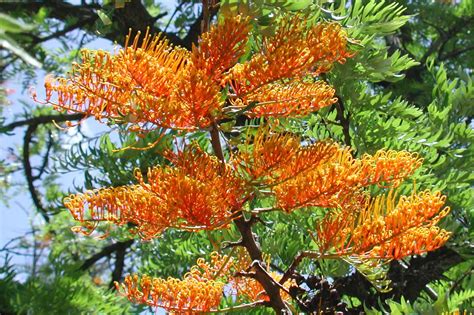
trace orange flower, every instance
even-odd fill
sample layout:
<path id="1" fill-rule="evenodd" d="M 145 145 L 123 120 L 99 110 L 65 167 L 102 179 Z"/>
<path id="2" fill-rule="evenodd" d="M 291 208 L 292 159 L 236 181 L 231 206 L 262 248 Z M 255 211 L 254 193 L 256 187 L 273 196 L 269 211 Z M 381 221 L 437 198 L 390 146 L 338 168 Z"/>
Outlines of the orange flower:
<path id="1" fill-rule="evenodd" d="M 198 69 L 191 63 L 186 69 L 180 73 L 176 79 L 174 90 L 166 106 L 163 110 L 168 111 L 172 118 L 167 124 L 167 127 L 175 129 L 185 129 L 205 128 L 209 126 L 215 118 L 220 116 L 222 105 L 220 89 L 203 70 Z M 155 122 L 160 120 L 164 113 L 162 112 L 154 112 Z M 181 126 L 187 126 L 183 128 Z"/>
<path id="2" fill-rule="evenodd" d="M 273 133 L 267 128 L 260 128 L 253 137 L 249 136 L 239 152 L 233 156 L 232 163 L 240 170 L 250 183 L 270 188 L 277 198 L 277 207 L 287 211 L 291 211 L 298 208 L 314 206 L 325 207 L 358 207 L 364 202 L 366 195 L 360 188 L 373 184 L 398 185 L 399 181 L 410 175 L 421 165 L 421 161 L 416 154 L 412 154 L 404 151 L 398 152 L 381 150 L 372 155 L 365 154 L 359 159 L 354 159 L 349 148 L 342 148 L 338 144 L 328 141 L 321 141 L 305 146 L 301 145 L 302 139 L 294 135 Z"/>
<path id="3" fill-rule="evenodd" d="M 409 196 L 402 196 L 396 205 L 393 190 L 386 196 L 378 196 L 366 207 L 358 212 L 339 211 L 328 213 L 317 229 L 317 242 L 323 254 L 330 251 L 340 256 L 360 256 L 368 258 L 387 259 L 399 259 L 409 255 L 419 254 L 436 249 L 443 245 L 451 234 L 435 225 L 450 212 L 448 207 L 443 208 L 445 197 L 438 192 L 434 193 L 427 191 Z"/>
<path id="4" fill-rule="evenodd" d="M 159 167 L 150 169 L 147 174 L 148 184 L 144 183 L 140 173 L 136 173 L 142 185 L 159 197 L 166 208 L 174 209 L 178 216 L 186 221 L 186 225 L 190 225 L 199 228 L 207 229 L 229 224 L 234 211 L 241 209 L 246 197 L 246 190 L 242 180 L 236 177 L 232 169 L 221 162 L 215 157 L 211 156 L 204 152 L 196 145 L 178 155 L 174 160 L 177 167 L 173 168 L 163 168 Z"/>
<path id="5" fill-rule="evenodd" d="M 274 185 L 296 176 L 301 173 L 315 168 L 323 161 L 333 156 L 338 150 L 338 145 L 329 141 L 323 141 L 307 146 L 302 146 L 300 137 L 289 134 L 282 134 L 270 131 L 270 129 L 261 127 L 253 137 L 248 134 L 245 144 L 241 147 L 240 152 L 232 157 L 232 163 L 237 167 L 244 172 L 244 176 L 249 177 L 250 181 L 264 185 Z"/>
<path id="6" fill-rule="evenodd" d="M 250 20 L 241 16 L 225 18 L 202 35 L 197 46 L 193 46 L 192 53 L 178 47 L 173 47 L 161 36 L 153 37 L 147 32 L 139 43 L 141 37 L 139 32 L 132 41 L 129 33 L 126 39 L 125 47 L 117 50 L 114 54 L 102 51 L 83 50 L 82 63 L 73 65 L 73 70 L 69 77 L 56 79 L 49 77 L 45 80 L 46 102 L 58 110 L 83 113 L 87 116 L 94 116 L 97 120 L 108 119 L 115 123 L 128 124 L 132 131 L 145 131 L 159 127 L 190 131 L 207 128 L 215 121 L 225 117 L 229 109 L 224 109 L 228 86 L 232 88 L 230 102 L 239 107 L 246 107 L 255 103 L 261 103 L 245 113 L 252 117 L 273 116 L 300 116 L 334 103 L 334 90 L 323 82 L 309 83 L 303 81 L 303 77 L 310 73 L 314 75 L 328 70 L 333 62 L 342 62 L 350 55 L 346 50 L 346 34 L 338 24 L 319 24 L 308 28 L 305 20 L 298 16 L 282 22 L 274 36 L 264 38 L 263 49 L 243 64 L 237 64 L 239 58 L 245 53 L 251 28 Z M 290 85 L 277 81 L 285 78 L 294 78 Z"/>
<path id="7" fill-rule="evenodd" d="M 62 109 L 94 116 L 98 119 L 107 118 L 118 122 L 142 124 L 153 123 L 159 126 L 168 127 L 172 124 L 174 118 L 173 113 L 169 113 L 165 109 L 175 88 L 171 83 L 177 81 L 181 72 L 186 68 L 185 64 L 189 57 L 189 52 L 179 48 L 172 48 L 165 39 L 158 36 L 151 38 L 147 31 L 140 47 L 138 43 L 140 32 L 136 36 L 132 45 L 119 50 L 115 55 L 100 50 L 96 51 L 82 50 L 82 64 L 74 64 L 72 74 L 67 78 L 54 79 L 50 77 L 45 80 L 46 94 L 46 101 L 54 106 L 58 110 Z M 50 100 L 55 92 L 58 101 L 54 102 Z M 190 128 L 190 126 L 181 125 L 177 128 Z M 154 119 L 157 113 L 160 113 L 159 120 Z M 126 38 L 128 43 L 130 35 Z"/>
<path id="8" fill-rule="evenodd" d="M 136 175 L 139 185 L 102 189 L 82 194 L 73 195 L 65 200 L 65 205 L 71 212 L 76 220 L 83 222 L 88 230 L 93 230 L 99 221 L 106 221 L 121 225 L 128 223 L 134 224 L 143 238 L 149 238 L 153 237 L 170 227 L 193 230 L 207 230 L 225 227 L 231 220 L 234 213 L 242 207 L 246 197 L 246 188 L 243 181 L 234 175 L 232 169 L 206 153 L 195 145 L 171 157 L 176 166 L 155 167 L 149 170 L 146 182 L 141 172 L 137 171 Z"/>
<path id="9" fill-rule="evenodd" d="M 215 115 L 219 113 L 222 105 L 219 86 L 210 79 L 204 60 L 197 65 L 193 64 L 188 51 L 170 46 L 167 41 L 159 36 L 152 37 L 147 33 L 139 46 L 140 32 L 135 38 L 132 45 L 119 50 L 115 55 L 102 51 L 83 50 L 82 55 L 82 63 L 74 65 L 73 72 L 69 78 L 54 79 L 49 77 L 45 83 L 47 97 L 46 102 L 51 104 L 57 109 L 79 112 L 94 116 L 98 119 L 106 118 L 122 123 L 129 123 L 137 125 L 142 129 L 146 129 L 146 124 L 151 124 L 157 127 L 188 130 L 207 127 Z M 52 101 L 53 94 L 57 94 L 57 102 Z"/>
<path id="10" fill-rule="evenodd" d="M 307 21 L 298 16 L 282 20 L 274 36 L 264 38 L 262 51 L 256 54 L 247 62 L 233 67 L 224 81 L 229 82 L 234 92 L 239 97 L 254 92 L 266 84 L 271 83 L 284 78 L 299 77 L 308 73 L 318 74 L 329 70 L 331 64 L 335 62 L 344 62 L 346 57 L 350 56 L 346 49 L 347 37 L 340 25 L 335 23 L 321 23 L 307 28 Z"/>
<path id="11" fill-rule="evenodd" d="M 119 225 L 124 225 L 130 223 L 137 226 L 137 230 L 144 239 L 148 239 L 163 232 L 166 228 L 174 225 L 177 219 L 177 214 L 171 210 L 163 207 L 158 197 L 149 191 L 138 185 L 110 188 L 104 188 L 82 194 L 71 195 L 64 200 L 64 204 L 71 212 L 75 220 L 80 221 L 86 229 L 81 232 L 89 235 L 97 226 L 99 222 L 107 221 Z M 81 230 L 75 227 L 74 231 L 81 231 Z"/>
<path id="12" fill-rule="evenodd" d="M 339 148 L 334 154 L 314 168 L 301 173 L 273 187 L 277 200 L 278 207 L 288 210 L 312 206 L 326 207 L 355 206 L 364 201 L 364 195 L 360 195 L 361 188 L 373 184 L 380 184 L 397 186 L 401 179 L 408 177 L 421 165 L 420 160 L 417 155 L 403 151 L 399 152 L 391 151 L 379 151 L 373 156 L 365 154 L 361 159 L 354 159 L 348 149 Z"/>
<path id="13" fill-rule="evenodd" d="M 236 291 L 239 298 L 252 302 L 261 300 L 266 301 L 270 301 L 270 298 L 265 291 L 262 285 L 256 280 L 252 278 L 246 277 L 239 277 L 234 279 L 232 284 Z M 279 282 L 283 275 L 275 272 L 269 272 L 272 278 L 277 282 Z M 292 286 L 296 286 L 296 282 L 293 280 L 289 281 L 286 281 L 283 286 L 288 290 Z M 282 290 L 281 293 L 282 299 L 289 302 L 292 298 L 289 294 Z"/>
<path id="14" fill-rule="evenodd" d="M 191 60 L 196 68 L 200 69 L 208 76 L 218 83 L 221 81 L 222 74 L 228 70 L 237 63 L 238 59 L 244 54 L 249 34 L 251 27 L 249 23 L 249 19 L 240 16 L 227 17 L 220 23 L 212 26 L 209 32 L 203 34 L 199 40 L 198 47 L 193 46 Z"/>
<path id="15" fill-rule="evenodd" d="M 265 85 L 253 92 L 242 98 L 243 105 L 252 107 L 247 115 L 253 117 L 268 117 L 273 116 L 277 117 L 290 116 L 303 116 L 335 103 L 337 99 L 334 96 L 334 89 L 321 80 L 313 83 L 305 82 L 298 80 L 294 80 L 287 83 L 282 83 L 276 82 Z"/>
<path id="16" fill-rule="evenodd" d="M 202 258 L 197 261 L 197 265 L 192 267 L 190 272 L 186 274 L 182 280 L 173 278 L 164 279 L 160 278 L 152 278 L 146 275 L 142 276 L 140 280 L 138 275 L 126 276 L 123 284 L 115 283 L 117 290 L 134 303 L 163 308 L 169 312 L 192 313 L 216 310 L 220 303 L 230 268 L 232 267 L 233 259 L 225 255 L 222 256 L 215 252 L 211 254 L 211 261 L 209 264 Z"/>
<path id="17" fill-rule="evenodd" d="M 358 160 L 356 160 L 352 168 L 356 172 L 358 172 L 358 176 L 364 179 L 359 183 L 363 185 L 390 183 L 396 186 L 405 178 L 410 175 L 422 165 L 422 159 L 415 153 L 410 153 L 405 151 L 379 150 L 373 155 L 365 154 Z"/>

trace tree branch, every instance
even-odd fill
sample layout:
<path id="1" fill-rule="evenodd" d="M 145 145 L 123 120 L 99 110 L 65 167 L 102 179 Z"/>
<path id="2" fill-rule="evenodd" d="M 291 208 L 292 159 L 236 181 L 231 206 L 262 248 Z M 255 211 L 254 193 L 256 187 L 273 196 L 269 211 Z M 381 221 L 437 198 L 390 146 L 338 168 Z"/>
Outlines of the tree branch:
<path id="1" fill-rule="evenodd" d="M 255 268 L 255 278 L 262 286 L 267 294 L 270 298 L 269 304 L 274 309 L 277 314 L 289 314 L 291 313 L 281 297 L 279 284 L 266 272 L 264 272 L 263 268 Z M 263 257 L 262 252 L 254 237 L 251 227 L 253 225 L 242 216 L 234 221 L 242 237 L 242 243 L 252 260 L 260 265 L 263 264 Z"/>
<path id="2" fill-rule="evenodd" d="M 69 31 L 67 26 L 63 31 L 57 32 L 56 35 L 62 36 L 72 29 L 81 27 L 86 31 L 118 43 L 123 42 L 130 29 L 135 31 L 144 30 L 149 26 L 152 33 L 162 33 L 162 31 L 154 25 L 157 18 L 150 15 L 143 3 L 139 0 L 134 0 L 127 2 L 124 8 L 119 9 L 117 8 L 113 9 L 112 19 L 114 26 L 107 29 L 111 30 L 99 34 L 95 33 L 96 28 L 94 26 L 99 19 L 97 11 L 108 7 L 96 4 L 84 5 L 74 5 L 63 1 L 53 0 L 43 2 L 20 2 L 0 3 L 0 11 L 10 13 L 16 11 L 20 11 L 31 14 L 35 14 L 42 8 L 47 8 L 50 17 L 64 22 L 71 18 L 78 19 L 82 22 L 78 22 L 79 26 L 73 25 Z M 173 33 L 165 33 L 164 35 L 172 44 L 186 47 L 191 45 L 186 43 Z M 57 38 L 52 34 L 46 37 L 49 39 Z M 41 43 L 45 39 L 40 39 Z"/>
<path id="3" fill-rule="evenodd" d="M 443 55 L 441 55 L 439 56 L 439 60 L 442 61 L 449 59 L 454 58 L 469 51 L 474 50 L 474 45 L 470 45 L 472 46 L 468 46 L 461 49 L 457 49 Z"/>
<path id="4" fill-rule="evenodd" d="M 338 290 L 341 295 L 346 295 L 353 296 L 364 302 L 366 306 L 370 307 L 379 305 L 379 301 L 389 299 L 399 300 L 403 296 L 410 301 L 415 301 L 430 282 L 441 279 L 444 273 L 452 267 L 457 265 L 465 260 L 457 253 L 445 246 L 435 251 L 429 253 L 424 257 L 418 256 L 411 259 L 408 268 L 404 268 L 398 261 L 392 261 L 388 274 L 388 278 L 392 281 L 392 291 L 385 293 L 371 293 L 372 285 L 358 272 L 346 277 L 336 279 L 334 285 Z"/>
<path id="5" fill-rule="evenodd" d="M 111 289 L 115 288 L 115 282 L 117 282 L 121 280 L 124 268 L 125 260 L 125 256 L 127 248 L 133 243 L 133 240 L 130 240 L 126 242 L 120 242 L 116 244 L 120 244 L 119 245 L 116 250 L 115 257 L 115 262 L 114 269 L 112 273 L 111 280 L 109 287 Z"/>
<path id="6" fill-rule="evenodd" d="M 131 240 L 123 241 L 111 244 L 105 247 L 99 252 L 95 254 L 89 258 L 85 260 L 83 264 L 81 265 L 80 270 L 84 271 L 88 269 L 93 266 L 96 262 L 103 258 L 110 256 L 113 253 L 119 250 L 126 249 L 132 245 L 134 241 L 133 239 Z"/>
<path id="7" fill-rule="evenodd" d="M 350 125 L 350 116 L 348 112 L 347 117 L 344 113 L 345 109 L 342 99 L 338 96 L 337 97 L 338 101 L 334 105 L 336 109 L 337 113 L 337 118 L 339 121 L 341 126 L 342 126 L 344 138 L 344 142 L 346 146 L 351 147 Z"/>
<path id="8" fill-rule="evenodd" d="M 34 176 L 30 160 L 30 144 L 39 125 L 49 123 L 53 121 L 60 122 L 72 120 L 78 120 L 83 118 L 84 114 L 74 114 L 70 115 L 47 115 L 35 117 L 28 119 L 14 122 L 1 128 L 0 127 L 0 132 L 8 132 L 18 127 L 28 126 L 24 136 L 23 143 L 22 161 L 27 184 L 33 203 L 46 222 L 49 222 L 49 217 L 46 210 L 43 205 L 38 192 L 34 184 L 35 181 L 39 179 L 44 170 L 45 164 L 51 148 L 52 142 L 48 144 L 47 151 L 43 162 L 43 166 L 41 167 L 38 175 Z"/>
<path id="9" fill-rule="evenodd" d="M 33 180 L 37 180 L 41 178 L 41 177 L 45 171 L 49 161 L 49 157 L 54 143 L 51 131 L 49 129 L 48 134 L 48 140 L 46 146 L 46 152 L 44 156 L 43 155 L 43 160 L 42 165 L 38 168 L 38 174 L 37 174 L 33 176 Z"/>
<path id="10" fill-rule="evenodd" d="M 32 43 L 30 47 L 32 48 L 34 46 L 40 43 L 53 39 L 61 37 L 72 31 L 85 26 L 94 22 L 95 22 L 96 18 L 92 17 L 90 17 L 85 19 L 81 20 L 76 23 L 66 27 L 63 29 L 59 31 L 53 33 L 47 36 L 40 38 L 36 38 Z"/>
<path id="11" fill-rule="evenodd" d="M 18 127 L 21 127 L 29 125 L 30 126 L 34 125 L 39 126 L 37 125 L 52 123 L 53 121 L 57 123 L 68 121 L 73 121 L 80 120 L 86 116 L 81 113 L 74 113 L 76 114 L 63 115 L 65 114 L 49 115 L 45 115 L 29 118 L 30 119 L 21 120 L 11 123 L 0 128 L 0 132 L 8 132 L 13 130 Z"/>
<path id="12" fill-rule="evenodd" d="M 38 193 L 34 185 L 35 178 L 33 177 L 31 163 L 29 159 L 30 157 L 30 145 L 33 135 L 37 128 L 39 124 L 32 124 L 28 126 L 28 127 L 25 133 L 23 145 L 23 156 L 22 160 L 26 179 L 28 188 L 32 199 L 34 204 L 39 212 L 47 223 L 49 223 L 49 217 L 46 210 L 43 205 L 41 201 Z"/>

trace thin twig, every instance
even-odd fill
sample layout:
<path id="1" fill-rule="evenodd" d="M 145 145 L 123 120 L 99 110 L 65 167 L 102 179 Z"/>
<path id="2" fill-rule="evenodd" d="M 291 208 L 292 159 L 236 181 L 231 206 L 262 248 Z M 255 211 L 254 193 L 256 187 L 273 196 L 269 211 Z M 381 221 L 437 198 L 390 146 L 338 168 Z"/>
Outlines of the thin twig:
<path id="1" fill-rule="evenodd" d="M 217 310 L 212 310 L 204 313 L 226 313 L 230 312 L 241 311 L 247 309 L 251 309 L 259 306 L 263 306 L 267 304 L 266 303 L 264 300 L 261 300 L 250 303 L 244 304 L 221 309 Z"/>

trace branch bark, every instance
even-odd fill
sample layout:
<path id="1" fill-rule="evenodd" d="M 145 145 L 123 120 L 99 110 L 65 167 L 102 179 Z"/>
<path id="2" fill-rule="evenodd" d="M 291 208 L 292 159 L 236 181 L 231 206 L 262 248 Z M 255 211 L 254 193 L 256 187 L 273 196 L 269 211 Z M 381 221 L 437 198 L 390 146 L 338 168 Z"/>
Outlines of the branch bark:
<path id="1" fill-rule="evenodd" d="M 112 273 L 111 280 L 109 286 L 110 290 L 115 288 L 115 282 L 117 282 L 121 280 L 125 264 L 125 256 L 127 248 L 131 246 L 133 244 L 133 240 L 130 240 L 126 242 L 120 242 L 116 244 L 119 244 L 116 250 L 115 256 L 115 260 L 114 269 Z"/>
<path id="2" fill-rule="evenodd" d="M 350 119 L 349 112 L 346 116 L 345 113 L 345 109 L 344 104 L 342 100 L 338 95 L 337 97 L 338 101 L 334 105 L 336 109 L 337 113 L 337 119 L 338 119 L 343 130 L 344 142 L 346 146 L 351 147 L 350 125 Z"/>
<path id="3" fill-rule="evenodd" d="M 46 222 L 49 222 L 49 215 L 42 202 L 39 194 L 34 184 L 34 182 L 40 178 L 39 176 L 35 176 L 34 177 L 30 159 L 30 144 L 39 125 L 52 122 L 54 120 L 58 122 L 77 119 L 81 119 L 83 115 L 74 114 L 76 115 L 54 115 L 40 116 L 25 120 L 12 123 L 2 128 L 2 131 L 10 131 L 17 127 L 28 125 L 28 127 L 25 132 L 23 143 L 22 161 L 27 184 L 33 203 Z"/>
<path id="4" fill-rule="evenodd" d="M 37 128 L 39 124 L 30 124 L 25 133 L 23 145 L 23 155 L 22 160 L 26 179 L 28 188 L 29 191 L 34 204 L 41 215 L 48 224 L 50 220 L 46 210 L 44 207 L 34 184 L 35 179 L 32 173 L 32 169 L 30 159 L 30 145 L 33 135 Z"/>
<path id="5" fill-rule="evenodd" d="M 270 298 L 269 304 L 274 309 L 277 314 L 292 314 L 281 297 L 279 284 L 266 272 L 264 270 L 262 264 L 264 264 L 263 259 L 262 252 L 254 237 L 252 230 L 252 224 L 242 216 L 234 221 L 242 237 L 242 243 L 253 261 L 258 263 L 263 268 L 255 268 L 255 273 L 254 277 L 262 286 L 267 294 Z"/>
<path id="6" fill-rule="evenodd" d="M 392 280 L 392 291 L 385 293 L 371 293 L 371 284 L 358 272 L 346 277 L 336 279 L 334 285 L 341 295 L 347 295 L 356 297 L 369 307 L 378 307 L 379 301 L 383 301 L 389 298 L 398 300 L 403 296 L 410 301 L 415 301 L 430 282 L 442 279 L 443 273 L 465 260 L 460 255 L 448 247 L 444 246 L 435 251 L 428 253 L 425 257 L 419 256 L 411 259 L 408 268 L 404 268 L 399 262 L 393 261 L 390 265 L 390 269 L 388 273 L 388 278 Z"/>
<path id="7" fill-rule="evenodd" d="M 269 305 L 274 309 L 277 314 L 291 314 L 291 313 L 281 297 L 279 284 L 262 268 L 255 268 L 255 278 L 263 287 L 265 291 L 270 298 Z M 252 230 L 252 224 L 257 221 L 251 219 L 247 221 L 242 213 L 234 222 L 238 229 L 241 235 L 241 241 L 238 243 L 245 248 L 252 260 L 260 265 L 264 264 L 262 252 L 254 237 Z M 217 124 L 213 124 L 212 128 L 210 132 L 211 136 L 211 143 L 215 154 L 224 164 L 225 162 L 223 152 L 220 142 Z"/>
<path id="8" fill-rule="evenodd" d="M 39 126 L 37 125 L 52 123 L 53 121 L 57 123 L 68 121 L 74 121 L 79 120 L 85 117 L 85 115 L 81 113 L 72 114 L 66 115 L 62 114 L 52 115 L 45 115 L 29 118 L 30 119 L 21 120 L 11 123 L 0 128 L 0 132 L 8 132 L 13 130 L 18 127 L 21 127 L 29 125 L 30 126 L 34 125 Z"/>
<path id="9" fill-rule="evenodd" d="M 95 254 L 89 258 L 85 260 L 83 264 L 81 265 L 80 270 L 84 271 L 88 269 L 94 265 L 97 262 L 103 258 L 108 257 L 113 253 L 117 251 L 120 251 L 125 250 L 131 246 L 133 244 L 134 240 L 126 240 L 128 241 L 123 241 L 115 243 L 109 245 L 104 247 L 101 251 Z"/>

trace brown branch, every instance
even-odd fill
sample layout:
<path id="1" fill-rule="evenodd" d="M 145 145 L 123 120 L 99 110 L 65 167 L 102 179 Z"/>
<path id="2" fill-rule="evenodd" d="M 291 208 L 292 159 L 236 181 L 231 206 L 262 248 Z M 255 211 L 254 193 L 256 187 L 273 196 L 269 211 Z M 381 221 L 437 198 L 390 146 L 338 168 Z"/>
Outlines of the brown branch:
<path id="1" fill-rule="evenodd" d="M 94 22 L 95 22 L 96 18 L 94 17 L 90 17 L 85 19 L 81 20 L 76 23 L 66 27 L 63 29 L 59 31 L 53 33 L 47 36 L 41 38 L 37 38 L 32 41 L 30 48 L 32 48 L 36 45 L 52 39 L 55 39 L 63 36 L 72 31 L 85 26 Z"/>
<path id="2" fill-rule="evenodd" d="M 343 130 L 344 142 L 347 146 L 351 147 L 350 125 L 350 115 L 348 112 L 347 115 L 344 114 L 345 110 L 344 104 L 342 100 L 338 95 L 337 97 L 338 101 L 335 103 L 335 107 L 337 112 L 337 119 L 338 119 Z"/>
<path id="3" fill-rule="evenodd" d="M 211 143 L 215 154 L 218 158 L 218 159 L 224 163 L 225 163 L 225 160 L 222 148 L 220 141 L 218 126 L 215 122 L 211 128 L 210 132 L 211 138 Z"/>
<path id="4" fill-rule="evenodd" d="M 191 49 L 193 43 L 197 43 L 200 35 L 204 32 L 208 31 L 208 29 L 210 24 L 210 20 L 217 14 L 218 10 L 218 6 L 212 6 L 204 5 L 202 13 L 190 27 L 187 34 L 183 39 L 183 46 L 188 49 Z M 207 4 L 211 0 L 204 0 L 203 3 Z"/>
<path id="5" fill-rule="evenodd" d="M 34 204 L 39 212 L 47 223 L 49 223 L 49 217 L 46 210 L 43 205 L 40 198 L 35 186 L 34 185 L 35 180 L 32 173 L 32 169 L 30 159 L 29 161 L 30 155 L 30 145 L 33 135 L 37 128 L 39 124 L 32 124 L 28 126 L 28 127 L 25 133 L 23 145 L 23 156 L 22 160 L 23 166 L 28 188 L 32 199 Z"/>
<path id="6" fill-rule="evenodd" d="M 255 268 L 255 278 L 262 286 L 267 294 L 270 298 L 269 305 L 274 309 L 277 314 L 289 314 L 291 313 L 281 297 L 279 284 L 262 268 Z M 242 237 L 242 243 L 249 254 L 250 258 L 261 266 L 263 259 L 262 251 L 256 241 L 252 229 L 252 224 L 242 216 L 234 221 Z"/>
<path id="7" fill-rule="evenodd" d="M 406 78 L 412 79 L 416 81 L 423 81 L 422 71 L 428 58 L 433 54 L 438 53 L 436 54 L 440 55 L 445 45 L 452 39 L 456 37 L 456 35 L 464 29 L 468 29 L 469 25 L 474 22 L 474 17 L 470 17 L 466 18 L 461 18 L 454 23 L 448 30 L 444 30 L 438 27 L 430 25 L 436 29 L 439 35 L 435 40 L 433 40 L 419 61 L 419 65 L 412 67 L 406 71 Z M 424 23 L 429 24 L 425 20 Z"/>
<path id="8" fill-rule="evenodd" d="M 474 45 L 470 45 L 472 46 L 468 46 L 461 49 L 457 49 L 443 55 L 440 55 L 439 60 L 442 61 L 453 58 L 457 57 L 462 54 L 463 54 L 472 50 L 474 50 Z"/>
<path id="9" fill-rule="evenodd" d="M 132 245 L 134 241 L 135 240 L 126 240 L 128 241 L 119 242 L 111 244 L 105 247 L 99 252 L 90 257 L 91 258 L 86 259 L 79 269 L 83 271 L 84 271 L 88 269 L 94 265 L 95 263 L 103 258 L 108 257 L 113 253 L 119 250 L 126 249 Z"/>
<path id="10" fill-rule="evenodd" d="M 305 258 L 313 258 L 317 259 L 321 256 L 318 253 L 310 251 L 303 251 L 298 253 L 289 267 L 280 280 L 280 284 L 284 284 L 287 280 L 293 276 L 293 274 L 298 266 L 302 261 Z"/>
<path id="11" fill-rule="evenodd" d="M 35 169 L 39 170 L 38 171 L 38 174 L 34 175 L 33 178 L 35 180 L 39 180 L 45 171 L 48 165 L 50 154 L 54 144 L 54 142 L 51 131 L 49 129 L 48 134 L 48 140 L 46 146 L 46 152 L 43 157 L 43 161 L 40 167 Z"/>
<path id="12" fill-rule="evenodd" d="M 130 28 L 135 31 L 144 30 L 149 26 L 152 33 L 162 33 L 161 29 L 154 25 L 157 19 L 163 16 L 154 17 L 150 15 L 142 1 L 138 0 L 134 0 L 127 2 L 124 8 L 118 9 L 113 9 L 112 20 L 115 27 L 110 27 L 108 32 L 95 33 L 96 29 L 95 24 L 99 19 L 96 9 L 103 9 L 108 7 L 96 4 L 88 5 L 75 5 L 62 1 L 53 0 L 36 2 L 31 1 L 25 2 L 18 2 L 0 3 L 0 11 L 10 13 L 17 11 L 21 11 L 27 14 L 35 14 L 42 8 L 47 8 L 50 17 L 64 22 L 71 18 L 78 19 L 81 21 L 76 28 L 81 28 L 87 32 L 110 40 L 115 42 L 122 43 L 128 33 Z M 164 35 L 172 44 L 187 47 L 192 45 L 186 43 L 173 33 L 165 33 Z M 60 31 L 58 35 L 63 36 L 68 32 L 67 27 L 64 33 Z M 48 39 L 57 38 L 50 34 Z"/>
<path id="13" fill-rule="evenodd" d="M 115 260 L 114 269 L 112 273 L 111 280 L 109 287 L 111 289 L 115 288 L 115 282 L 117 282 L 121 280 L 124 268 L 125 262 L 125 256 L 127 248 L 133 243 L 133 240 L 130 240 L 126 242 L 120 242 L 118 243 L 119 245 L 116 250 L 115 256 Z"/>
<path id="14" fill-rule="evenodd" d="M 13 130 L 18 127 L 21 127 L 29 125 L 30 126 L 34 125 L 39 126 L 37 125 L 52 123 L 53 121 L 57 123 L 68 121 L 73 121 L 80 120 L 86 116 L 81 113 L 74 113 L 76 114 L 63 115 L 65 114 L 49 115 L 45 115 L 29 118 L 30 119 L 21 120 L 11 123 L 0 128 L 0 132 L 8 132 Z"/>
<path id="15" fill-rule="evenodd" d="M 39 125 L 52 122 L 53 120 L 58 122 L 75 119 L 81 119 L 83 115 L 76 115 L 49 115 L 36 117 L 25 120 L 12 123 L 2 128 L 2 131 L 10 131 L 17 127 L 28 125 L 28 127 L 25 133 L 23 143 L 22 161 L 27 184 L 33 203 L 46 222 L 49 222 L 49 217 L 36 188 L 34 183 L 40 176 L 33 176 L 33 171 L 30 160 L 30 144 L 35 133 Z M 47 155 L 48 153 L 50 148 L 48 148 Z"/>

